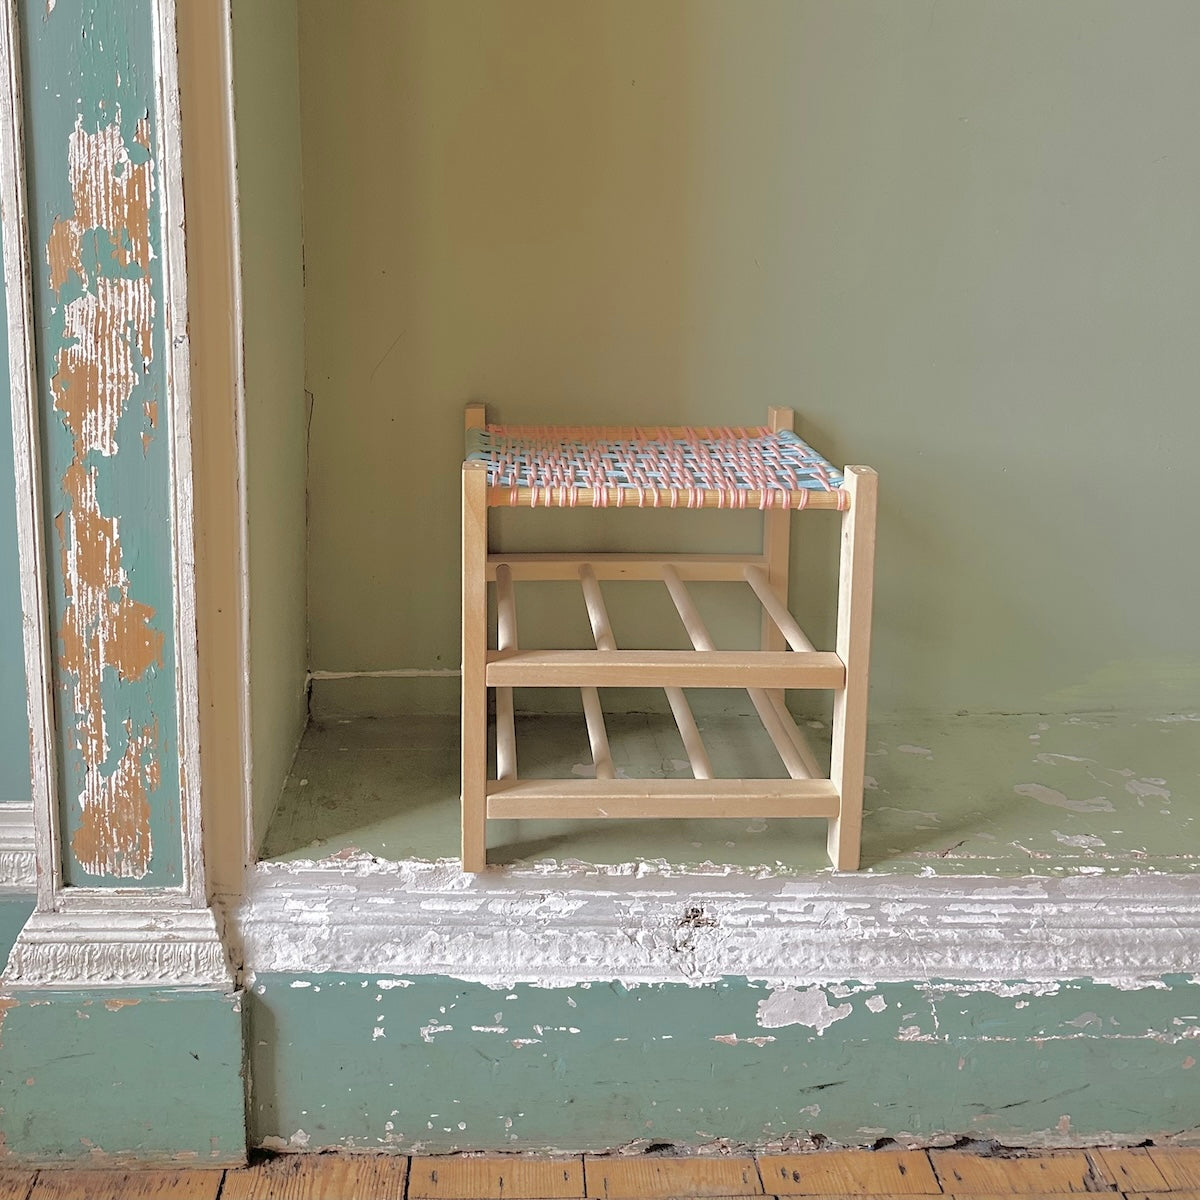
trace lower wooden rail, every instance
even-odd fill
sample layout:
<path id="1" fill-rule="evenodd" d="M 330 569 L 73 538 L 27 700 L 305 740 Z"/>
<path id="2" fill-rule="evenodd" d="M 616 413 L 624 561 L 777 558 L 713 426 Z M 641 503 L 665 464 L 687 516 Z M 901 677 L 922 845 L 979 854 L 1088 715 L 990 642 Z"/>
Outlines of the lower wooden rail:
<path id="1" fill-rule="evenodd" d="M 798 654 L 793 652 L 755 651 L 620 650 L 608 651 L 566 650 L 534 650 L 508 654 L 497 652 L 488 653 L 485 685 L 499 687 L 695 687 L 840 690 L 844 685 L 845 667 L 835 653 Z"/>
<path id="2" fill-rule="evenodd" d="M 836 817 L 840 809 L 839 796 L 832 782 L 826 779 L 783 780 L 675 779 L 631 780 L 544 780 L 498 781 L 488 784 L 487 813 L 489 819 L 566 818 L 666 819 L 671 818 L 753 818 Z"/>

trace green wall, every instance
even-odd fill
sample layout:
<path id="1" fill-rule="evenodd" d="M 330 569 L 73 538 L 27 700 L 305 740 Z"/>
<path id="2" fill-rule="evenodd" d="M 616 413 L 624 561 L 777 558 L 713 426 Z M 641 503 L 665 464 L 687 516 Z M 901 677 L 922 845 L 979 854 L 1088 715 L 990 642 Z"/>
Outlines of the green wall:
<path id="1" fill-rule="evenodd" d="M 803 430 L 834 459 L 872 463 L 882 476 L 874 711 L 1196 707 L 1200 642 L 1189 599 L 1200 586 L 1200 559 L 1178 549 L 1195 496 L 1191 452 L 1200 436 L 1197 245 L 1199 8 L 1191 1 L 967 0 L 950 5 L 884 0 L 767 0 L 748 6 L 701 0 L 564 5 L 545 0 L 489 5 L 460 0 L 300 0 L 300 40 L 306 246 L 307 385 L 313 394 L 309 578 L 312 666 L 323 670 L 457 666 L 457 485 L 462 403 L 486 398 L 503 419 L 755 421 L 769 404 L 794 404 Z M 757 538 L 756 519 L 682 515 L 583 528 L 593 541 L 730 545 Z M 830 522 L 814 514 L 799 539 L 795 580 L 832 581 Z M 522 593 L 523 636 L 586 632 L 578 599 L 537 606 Z M 616 633 L 632 645 L 672 622 L 668 609 L 646 618 L 639 601 L 612 605 Z M 711 609 L 711 621 L 730 645 L 754 631 L 751 608 Z M 815 636 L 830 636 L 824 598 L 796 603 Z M 381 704 L 380 685 L 358 686 L 351 704 Z M 530 522 L 506 522 L 506 545 L 517 546 Z"/>
<path id="2" fill-rule="evenodd" d="M 246 498 L 248 517 L 249 653 L 253 814 L 256 837 L 261 838 L 288 771 L 306 719 L 307 677 L 305 480 L 306 407 L 304 377 L 303 247 L 302 243 L 297 18 L 296 0 L 237 0 L 233 5 L 233 56 L 244 333 L 242 347 L 245 386 Z"/>

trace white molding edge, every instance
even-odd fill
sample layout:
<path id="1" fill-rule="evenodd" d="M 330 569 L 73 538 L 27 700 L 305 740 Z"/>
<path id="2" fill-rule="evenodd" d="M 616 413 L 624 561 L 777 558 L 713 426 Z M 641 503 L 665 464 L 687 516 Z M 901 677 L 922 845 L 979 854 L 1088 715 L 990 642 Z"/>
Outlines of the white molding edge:
<path id="1" fill-rule="evenodd" d="M 0 808 L 0 895 L 10 892 L 33 892 L 36 888 L 36 861 L 32 805 L 2 804 Z"/>
<path id="2" fill-rule="evenodd" d="M 559 988 L 589 981 L 706 984 L 725 977 L 746 977 L 780 987 L 851 981 L 877 983 L 935 979 L 979 983 L 1087 978 L 1124 987 L 1153 986 L 1162 976 L 1196 970 L 1200 956 L 1200 885 L 1183 876 L 944 878 L 828 874 L 791 879 L 715 867 L 712 873 L 675 874 L 650 866 L 570 871 L 532 868 L 465 876 L 454 861 L 383 863 L 365 856 L 341 862 L 262 863 L 252 872 L 248 894 L 229 917 L 248 979 L 263 973 L 347 973 L 392 976 L 439 974 L 500 988 L 523 982 Z"/>
<path id="3" fill-rule="evenodd" d="M 54 731 L 49 607 L 43 519 L 37 371 L 34 344 L 34 320 L 23 128 L 22 88 L 16 0 L 6 0 L 0 13 L 0 166 L 0 212 L 3 220 L 4 268 L 9 346 L 9 371 L 16 489 L 17 534 L 23 626 L 27 715 L 29 723 L 34 846 L 37 860 L 44 865 L 35 880 L 39 907 L 49 908 L 62 881 L 58 820 L 57 750 Z"/>
<path id="4" fill-rule="evenodd" d="M 200 719 L 191 415 L 190 360 L 188 321 L 186 247 L 182 162 L 182 133 L 175 0 L 154 0 L 154 48 L 158 106 L 157 163 L 162 198 L 161 215 L 164 321 L 165 383 L 170 411 L 170 506 L 172 517 L 172 603 L 175 669 L 174 689 L 179 757 L 180 817 L 184 886 L 198 907 L 207 901 L 202 832 L 199 736 Z"/>
<path id="5" fill-rule="evenodd" d="M 109 987 L 202 987 L 233 991 L 234 979 L 212 909 L 172 908 L 143 896 L 140 907 L 62 912 L 34 912 L 20 933 L 10 953 L 4 975 L 5 990 L 27 987 L 58 989 Z"/>

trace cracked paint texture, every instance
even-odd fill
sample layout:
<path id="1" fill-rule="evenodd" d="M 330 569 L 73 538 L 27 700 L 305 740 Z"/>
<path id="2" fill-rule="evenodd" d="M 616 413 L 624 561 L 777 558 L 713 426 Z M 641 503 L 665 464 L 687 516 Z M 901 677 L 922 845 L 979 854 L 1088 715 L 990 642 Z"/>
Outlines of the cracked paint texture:
<path id="1" fill-rule="evenodd" d="M 644 1141 L 760 1148 L 809 1144 L 816 1134 L 842 1145 L 864 1145 L 882 1137 L 920 1141 L 963 1135 L 1031 1146 L 1160 1139 L 1193 1130 L 1200 1101 L 1200 1073 L 1193 1069 L 1200 1030 L 1200 989 L 1192 977 L 1174 974 L 1131 991 L 1082 979 L 1057 983 L 921 981 L 872 985 L 850 980 L 797 991 L 735 976 L 695 989 L 682 982 L 627 987 L 617 981 L 551 988 L 526 984 L 495 988 L 442 976 L 263 973 L 249 983 L 252 1144 L 285 1149 L 302 1129 L 310 1151 L 327 1147 L 436 1153 L 467 1150 L 602 1150 Z"/>
<path id="2" fill-rule="evenodd" d="M 21 22 L 31 213 L 46 514 L 65 883 L 103 886 L 138 881 L 155 885 L 178 884 L 182 877 L 172 618 L 172 560 L 169 451 L 162 415 L 166 410 L 159 185 L 154 155 L 156 110 L 152 10 L 147 0 L 114 5 L 61 0 L 51 13 L 24 5 Z"/>

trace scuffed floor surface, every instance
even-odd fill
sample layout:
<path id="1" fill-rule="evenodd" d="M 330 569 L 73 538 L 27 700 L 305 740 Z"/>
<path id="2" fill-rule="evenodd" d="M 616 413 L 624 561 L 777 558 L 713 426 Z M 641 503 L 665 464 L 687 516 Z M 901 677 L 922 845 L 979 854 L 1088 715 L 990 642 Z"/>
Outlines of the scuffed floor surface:
<path id="1" fill-rule="evenodd" d="M 1195 822 L 1200 814 L 1200 713 L 1151 718 L 1111 714 L 932 717 L 872 725 L 868 749 L 862 867 L 878 872 L 917 875 L 1080 875 L 1195 871 L 1200 864 Z M 445 716 L 314 720 L 306 734 L 264 843 L 264 859 L 320 859 L 357 849 L 390 860 L 454 858 L 458 853 L 458 722 Z M 687 867 L 707 862 L 797 875 L 827 869 L 824 821 L 681 821 L 491 822 L 489 836 L 491 863 L 527 863 L 546 859 L 612 865 L 643 860 Z M 631 777 L 683 777 L 689 774 L 683 748 L 670 717 L 632 714 L 607 718 L 618 772 Z M 564 715 L 518 719 L 519 771 L 530 778 L 586 776 L 592 772 L 582 719 Z M 784 773 L 767 737 L 751 718 L 700 717 L 701 730 L 717 775 L 778 777 Z M 808 728 L 818 753 L 828 754 L 828 729 L 817 721 Z"/>
<path id="2" fill-rule="evenodd" d="M 118 1200 L 151 1197 L 161 1200 L 508 1200 L 666 1200 L 677 1197 L 804 1196 L 1038 1196 L 1099 1191 L 1128 1198 L 1200 1197 L 1200 1150 L 1166 1147 L 1065 1151 L 1036 1155 L 889 1148 L 876 1151 L 820 1151 L 794 1154 L 677 1158 L 652 1153 L 610 1157 L 415 1157 L 330 1154 L 276 1156 L 237 1170 L 90 1170 L 0 1171 L 0 1200 Z"/>

